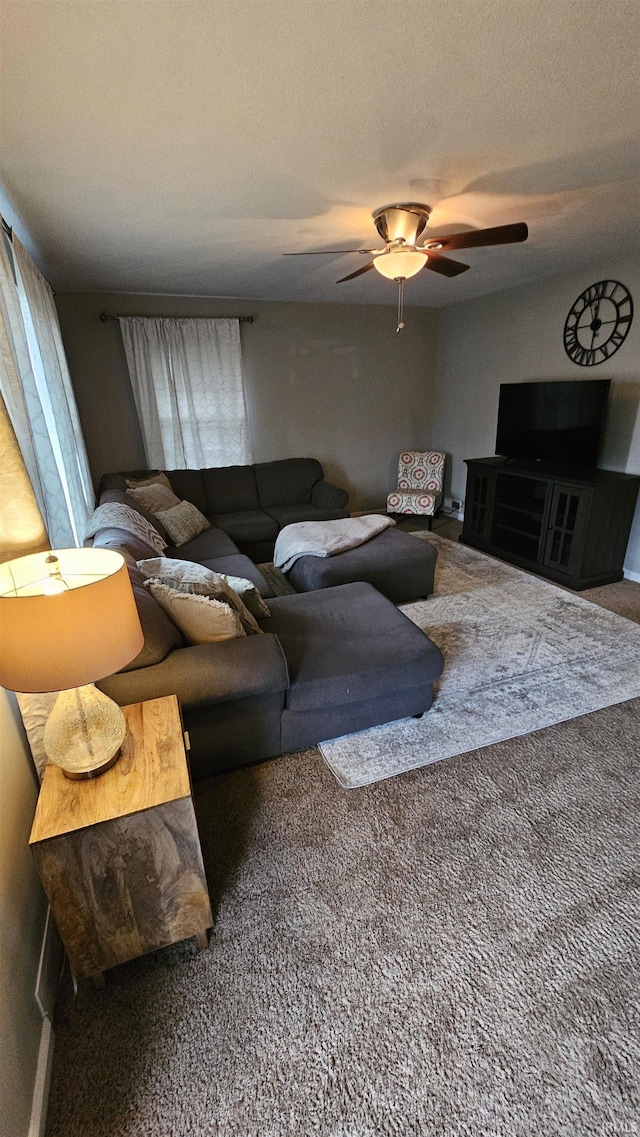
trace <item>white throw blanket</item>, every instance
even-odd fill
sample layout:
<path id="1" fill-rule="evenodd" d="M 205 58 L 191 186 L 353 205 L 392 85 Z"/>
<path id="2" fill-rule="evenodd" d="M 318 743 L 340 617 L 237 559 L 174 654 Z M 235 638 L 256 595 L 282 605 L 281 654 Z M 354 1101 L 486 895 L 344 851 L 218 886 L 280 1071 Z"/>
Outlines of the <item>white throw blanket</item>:
<path id="1" fill-rule="evenodd" d="M 84 536 L 84 540 L 94 537 L 101 529 L 113 527 L 123 529 L 142 539 L 161 555 L 167 544 L 156 529 L 140 514 L 134 509 L 122 503 L 114 502 L 100 504 L 88 520 Z"/>
<path id="2" fill-rule="evenodd" d="M 281 530 L 276 541 L 274 555 L 274 565 L 284 572 L 288 572 L 299 558 L 309 555 L 321 557 L 336 555 L 362 544 L 386 528 L 396 524 L 392 518 L 380 515 L 368 515 L 356 518 L 348 518 L 317 522 L 309 521 L 291 524 Z"/>

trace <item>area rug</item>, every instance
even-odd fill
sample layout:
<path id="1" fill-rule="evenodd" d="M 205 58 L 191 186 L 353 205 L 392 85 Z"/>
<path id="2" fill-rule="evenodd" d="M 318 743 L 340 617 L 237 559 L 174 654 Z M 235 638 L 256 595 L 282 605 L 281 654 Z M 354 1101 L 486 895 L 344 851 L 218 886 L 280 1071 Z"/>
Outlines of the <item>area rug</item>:
<path id="1" fill-rule="evenodd" d="M 407 719 L 321 743 L 321 754 L 343 788 L 356 788 L 604 708 L 640 695 L 640 626 L 582 598 L 465 546 L 430 533 L 413 534 L 438 548 L 435 592 L 428 599 L 400 607 L 438 646 L 446 659 L 444 673 L 435 691 L 434 706 L 421 720 Z"/>

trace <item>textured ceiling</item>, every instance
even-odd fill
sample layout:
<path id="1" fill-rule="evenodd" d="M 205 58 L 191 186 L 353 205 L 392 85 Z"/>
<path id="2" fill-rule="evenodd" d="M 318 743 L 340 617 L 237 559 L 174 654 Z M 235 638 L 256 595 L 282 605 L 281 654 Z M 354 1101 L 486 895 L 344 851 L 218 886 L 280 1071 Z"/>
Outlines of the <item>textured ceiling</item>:
<path id="1" fill-rule="evenodd" d="M 457 254 L 472 270 L 451 281 L 426 270 L 407 284 L 406 303 L 438 306 L 552 274 L 638 247 L 639 164 L 638 160 L 640 7 L 635 0 L 307 0 L 1 0 L 1 182 L 36 243 L 42 267 L 56 288 L 177 293 L 304 301 L 393 302 L 395 286 L 374 273 L 338 286 L 337 278 L 366 263 L 362 256 L 283 258 L 282 251 L 379 246 L 370 211 L 392 201 L 417 200 L 434 206 L 429 235 L 524 220 L 531 226 L 527 244 Z"/>

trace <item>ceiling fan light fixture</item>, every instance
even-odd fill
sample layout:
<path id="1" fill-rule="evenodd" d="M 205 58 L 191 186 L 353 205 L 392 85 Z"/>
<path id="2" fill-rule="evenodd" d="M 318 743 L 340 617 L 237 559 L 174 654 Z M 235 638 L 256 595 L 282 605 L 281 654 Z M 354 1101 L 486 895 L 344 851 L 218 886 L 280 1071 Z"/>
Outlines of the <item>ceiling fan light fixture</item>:
<path id="1" fill-rule="evenodd" d="M 402 241 L 405 245 L 414 246 L 417 240 L 424 230 L 429 218 L 431 207 L 422 203 L 397 203 L 379 208 L 372 214 L 377 230 L 386 242 Z"/>
<path id="2" fill-rule="evenodd" d="M 380 274 L 391 280 L 402 279 L 407 279 L 415 275 L 427 265 L 428 258 L 425 254 L 401 248 L 397 249 L 389 249 L 374 258 L 373 265 Z"/>

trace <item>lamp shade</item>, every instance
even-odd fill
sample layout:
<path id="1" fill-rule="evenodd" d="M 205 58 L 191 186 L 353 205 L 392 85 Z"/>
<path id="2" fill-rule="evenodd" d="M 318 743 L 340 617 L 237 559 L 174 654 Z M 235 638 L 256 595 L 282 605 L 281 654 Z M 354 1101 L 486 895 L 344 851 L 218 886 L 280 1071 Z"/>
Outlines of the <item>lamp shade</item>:
<path id="1" fill-rule="evenodd" d="M 378 272 L 389 279 L 406 279 L 415 275 L 426 266 L 428 258 L 425 254 L 399 248 L 395 249 L 392 248 L 374 258 L 373 264 Z"/>
<path id="2" fill-rule="evenodd" d="M 116 671 L 136 656 L 143 646 L 143 636 L 126 564 L 122 555 L 112 550 L 93 548 L 71 548 L 48 553 L 37 553 L 0 564 L 0 685 L 19 692 L 44 692 L 61 691 L 91 683 Z"/>

